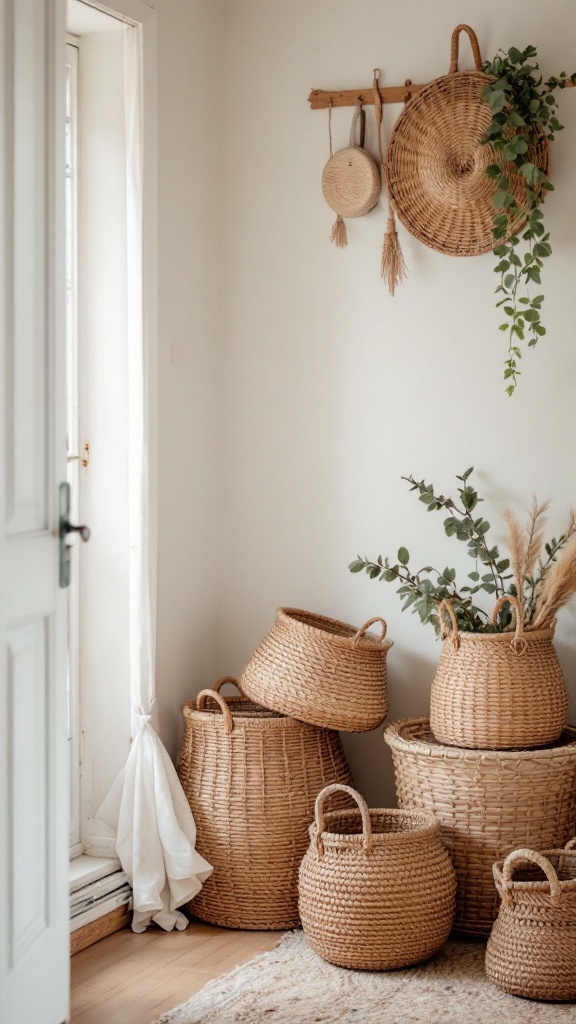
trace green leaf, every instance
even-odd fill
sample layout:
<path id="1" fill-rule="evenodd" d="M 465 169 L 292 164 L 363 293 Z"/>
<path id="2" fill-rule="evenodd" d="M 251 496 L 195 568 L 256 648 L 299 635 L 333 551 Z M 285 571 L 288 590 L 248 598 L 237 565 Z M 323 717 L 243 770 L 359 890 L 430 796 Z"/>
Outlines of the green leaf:
<path id="1" fill-rule="evenodd" d="M 361 571 L 365 567 L 365 563 L 359 560 L 355 560 L 349 564 L 349 571 L 353 573 L 357 573 Z"/>
<path id="2" fill-rule="evenodd" d="M 397 556 L 400 563 L 404 565 L 407 565 L 409 561 L 409 554 L 408 550 L 404 547 L 400 547 Z"/>
<path id="3" fill-rule="evenodd" d="M 386 570 L 383 574 L 382 578 L 386 581 L 388 582 L 392 582 L 398 579 L 395 573 L 390 570 Z"/>
<path id="4" fill-rule="evenodd" d="M 488 104 L 493 113 L 496 113 L 502 110 L 506 102 L 506 93 L 502 90 L 496 90 L 491 91 L 487 99 Z"/>
<path id="5" fill-rule="evenodd" d="M 503 191 L 499 191 L 494 194 L 493 201 L 494 205 L 498 208 L 503 208 L 511 206 L 514 202 L 514 196 L 507 192 Z"/>
<path id="6" fill-rule="evenodd" d="M 517 64 L 521 64 L 523 61 L 523 54 L 515 47 L 511 47 L 508 52 L 508 55 L 512 63 Z"/>

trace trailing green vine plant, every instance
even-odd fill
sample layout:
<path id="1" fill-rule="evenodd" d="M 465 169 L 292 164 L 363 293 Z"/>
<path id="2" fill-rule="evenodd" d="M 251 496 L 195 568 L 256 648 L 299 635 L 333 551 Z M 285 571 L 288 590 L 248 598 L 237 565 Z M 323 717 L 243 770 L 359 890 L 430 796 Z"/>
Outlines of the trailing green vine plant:
<path id="1" fill-rule="evenodd" d="M 528 339 L 528 347 L 534 346 L 547 332 L 540 317 L 544 294 L 531 295 L 533 286 L 540 286 L 544 261 L 552 252 L 549 233 L 545 230 L 541 206 L 547 192 L 554 189 L 546 173 L 529 158 L 542 132 L 550 143 L 563 127 L 558 120 L 554 91 L 576 83 L 576 73 L 568 77 L 565 72 L 544 82 L 533 59 L 537 56 L 536 47 L 528 46 L 523 52 L 512 46 L 508 52 L 500 51 L 492 61 L 484 62 L 483 70 L 495 80 L 483 90 L 483 96 L 492 111 L 492 120 L 483 142 L 492 146 L 497 155 L 496 161 L 486 167 L 486 174 L 497 181 L 493 227 L 494 251 L 498 261 L 494 271 L 501 276 L 495 292 L 501 296 L 496 307 L 502 307 L 507 320 L 500 325 L 500 330 L 508 333 L 508 349 L 504 372 L 508 396 L 515 392 L 520 374 L 519 364 L 522 354 L 520 343 Z M 521 195 L 511 182 L 512 171 L 524 179 L 525 187 Z"/>

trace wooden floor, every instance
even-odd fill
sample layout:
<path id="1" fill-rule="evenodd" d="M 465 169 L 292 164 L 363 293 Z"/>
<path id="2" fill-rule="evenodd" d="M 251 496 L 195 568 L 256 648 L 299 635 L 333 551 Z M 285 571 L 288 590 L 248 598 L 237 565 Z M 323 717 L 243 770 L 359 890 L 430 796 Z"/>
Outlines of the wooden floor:
<path id="1" fill-rule="evenodd" d="M 165 1011 L 185 1001 L 210 980 L 276 945 L 283 932 L 230 931 L 193 921 L 185 931 L 167 933 L 153 925 L 146 933 L 136 934 L 129 929 L 119 931 L 71 957 L 72 1003 L 71 1024 L 150 1024 Z"/>

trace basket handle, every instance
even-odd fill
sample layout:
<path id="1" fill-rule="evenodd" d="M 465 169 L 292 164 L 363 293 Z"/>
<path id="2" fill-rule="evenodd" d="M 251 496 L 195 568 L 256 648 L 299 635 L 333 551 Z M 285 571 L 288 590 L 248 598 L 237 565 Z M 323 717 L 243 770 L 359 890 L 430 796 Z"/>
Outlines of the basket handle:
<path id="1" fill-rule="evenodd" d="M 477 71 L 482 71 L 482 61 L 477 37 L 473 29 L 469 26 L 465 24 L 460 24 L 454 29 L 451 39 L 451 59 L 449 73 L 452 74 L 458 71 L 459 39 L 460 34 L 463 30 L 468 34 Z"/>
<path id="2" fill-rule="evenodd" d="M 520 861 L 529 861 L 539 866 L 548 879 L 550 887 L 551 906 L 556 907 L 560 906 L 561 890 L 557 873 L 549 860 L 538 852 L 528 849 L 519 849 L 509 854 L 503 864 L 502 874 L 503 904 L 508 907 L 512 905 L 512 892 L 514 883 L 512 877 L 515 865 Z"/>
<path id="3" fill-rule="evenodd" d="M 356 107 L 351 126 L 349 141 L 349 147 L 364 149 L 365 136 L 366 115 L 362 105 L 362 102 L 359 100 Z M 359 143 L 355 142 L 357 125 L 359 124 Z"/>
<path id="4" fill-rule="evenodd" d="M 576 848 L 576 837 L 574 837 L 567 842 L 564 847 L 565 852 L 566 851 L 570 851 Z"/>
<path id="5" fill-rule="evenodd" d="M 324 805 L 327 798 L 337 792 L 343 792 L 349 795 L 356 803 L 360 811 L 362 822 L 363 848 L 366 855 L 370 853 L 372 846 L 372 832 L 370 814 L 367 804 L 361 794 L 351 787 L 343 784 L 334 783 L 326 787 L 318 794 L 315 804 L 315 821 L 317 829 L 316 842 L 317 853 L 321 860 L 324 855 L 324 847 L 322 836 L 325 824 L 324 813 Z"/>
<path id="6" fill-rule="evenodd" d="M 211 698 L 219 705 L 222 711 L 224 719 L 225 729 L 229 735 L 233 729 L 233 721 L 230 709 L 224 698 L 215 690 L 205 689 L 198 694 L 196 701 L 196 707 L 197 711 L 202 711 L 205 705 L 206 699 Z"/>
<path id="7" fill-rule="evenodd" d="M 357 645 L 368 628 L 372 625 L 379 623 L 381 627 L 381 634 L 378 638 L 378 643 L 383 643 L 387 632 L 387 624 L 383 618 L 379 617 L 373 617 L 366 621 L 358 630 L 352 639 L 354 644 Z"/>
<path id="8" fill-rule="evenodd" d="M 515 620 L 516 624 L 514 637 L 511 641 L 510 646 L 513 651 L 518 655 L 523 654 L 528 646 L 527 641 L 524 636 L 523 611 L 519 601 L 514 595 L 506 594 L 499 598 L 494 607 L 492 618 L 492 622 L 495 623 L 499 611 L 503 604 L 507 602 L 513 607 L 515 614 Z"/>
<path id="9" fill-rule="evenodd" d="M 452 603 L 447 597 L 440 602 L 438 609 L 438 613 L 440 620 L 440 634 L 442 640 L 450 639 L 455 651 L 458 650 L 460 643 L 458 625 Z M 448 612 L 452 629 L 449 630 L 446 625 L 445 613 Z"/>
<path id="10" fill-rule="evenodd" d="M 214 692 L 219 693 L 220 689 L 224 684 L 229 683 L 233 684 L 237 689 L 240 695 L 241 696 L 245 696 L 241 688 L 239 681 L 235 677 L 229 676 L 223 676 L 214 684 L 211 691 L 205 691 L 209 693 L 213 691 Z"/>

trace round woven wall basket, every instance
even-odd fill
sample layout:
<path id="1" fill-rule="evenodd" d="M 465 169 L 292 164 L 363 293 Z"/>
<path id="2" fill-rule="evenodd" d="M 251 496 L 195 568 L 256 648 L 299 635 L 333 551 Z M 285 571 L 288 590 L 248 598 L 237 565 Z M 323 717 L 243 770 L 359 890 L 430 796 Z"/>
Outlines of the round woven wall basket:
<path id="1" fill-rule="evenodd" d="M 252 656 L 241 675 L 241 686 L 246 695 L 263 706 L 317 726 L 349 732 L 369 731 L 382 724 L 388 712 L 386 655 L 393 642 L 386 640 L 386 623 L 380 618 L 369 619 L 360 629 L 322 615 L 295 608 L 278 608 L 275 623 Z M 380 627 L 380 637 L 366 631 L 376 622 Z"/>
<path id="2" fill-rule="evenodd" d="M 556 741 L 567 723 L 568 696 L 563 673 L 553 643 L 554 627 L 524 631 L 517 599 L 507 594 L 496 603 L 493 616 L 495 622 L 501 605 L 509 601 L 514 607 L 516 622 L 515 632 L 479 634 L 459 631 L 454 611 L 449 601 L 442 602 L 439 609 L 442 624 L 443 648 L 431 690 L 430 717 L 432 731 L 439 742 L 459 747 L 505 749 L 546 746 Z M 449 613 L 451 628 L 446 628 L 445 612 Z"/>
<path id="3" fill-rule="evenodd" d="M 494 865 L 494 878 L 502 903 L 488 943 L 485 963 L 488 980 L 511 994 L 544 1001 L 576 1000 L 576 859 L 575 838 L 562 850 L 539 852 L 527 849 L 516 850 Z"/>
<path id="4" fill-rule="evenodd" d="M 376 165 L 369 153 L 364 150 L 364 111 L 357 108 L 352 124 L 349 146 L 331 156 L 324 168 L 322 176 L 322 190 L 324 198 L 333 211 L 343 217 L 352 218 L 361 216 L 369 212 L 377 202 L 381 188 L 380 174 Z M 356 127 L 359 122 L 360 126 L 359 146 L 355 143 Z"/>
<path id="5" fill-rule="evenodd" d="M 433 81 L 408 101 L 390 136 L 385 167 L 388 194 L 393 207 L 402 223 L 412 235 L 434 250 L 453 256 L 472 256 L 491 251 L 495 245 L 492 232 L 495 210 L 493 198 L 497 190 L 497 183 L 484 172 L 498 158 L 493 146 L 481 144 L 492 120 L 491 110 L 482 96 L 483 89 L 494 79 L 484 73 L 477 38 L 470 26 L 458 25 L 452 36 L 450 69 L 448 74 Z M 548 141 L 543 131 L 539 131 L 537 139 L 526 157 L 548 175 L 550 168 L 550 153 Z M 476 71 L 458 72 L 458 40 L 461 31 L 467 32 L 472 45 Z M 526 193 L 525 182 L 510 163 L 505 171 L 510 180 L 509 190 L 522 206 Z M 526 218 L 516 220 L 508 236 L 520 230 Z"/>
<path id="6" fill-rule="evenodd" d="M 384 739 L 392 750 L 399 807 L 420 808 L 433 812 L 440 823 L 442 840 L 452 859 L 457 878 L 455 929 L 464 934 L 488 936 L 497 914 L 498 898 L 493 882 L 492 865 L 516 848 L 559 849 L 576 833 L 576 727 L 567 727 L 556 745 L 541 750 L 517 751 L 464 750 L 441 745 L 433 738 L 428 719 L 411 719 L 392 724 L 384 730 Z"/>
<path id="7" fill-rule="evenodd" d="M 329 786 L 317 798 L 314 824 L 310 828 L 311 845 L 302 862 L 299 876 L 300 910 L 303 929 L 312 948 L 327 961 L 349 968 L 373 970 L 393 969 L 412 965 L 430 957 L 444 944 L 451 929 L 454 913 L 455 879 L 450 860 L 439 839 L 439 824 L 430 813 L 414 810 L 369 809 L 360 794 L 344 786 Z M 324 811 L 327 798 L 345 791 L 357 802 L 358 809 Z"/>
<path id="8" fill-rule="evenodd" d="M 178 774 L 196 822 L 198 851 L 215 869 L 195 898 L 188 905 L 193 914 L 205 921 L 230 929 L 281 930 L 299 926 L 297 882 L 299 864 L 308 844 L 308 829 L 318 793 L 330 782 L 351 783 L 351 775 L 338 734 L 332 731 L 322 730 L 259 707 L 245 697 L 225 697 L 218 692 L 223 683 L 236 681 L 224 676 L 212 690 L 206 690 L 183 707 L 185 730 L 178 762 Z"/>

